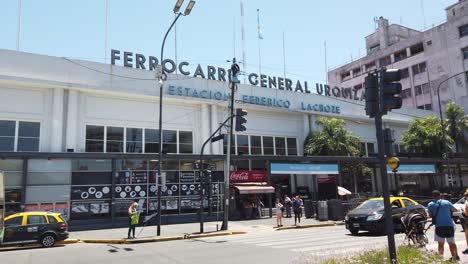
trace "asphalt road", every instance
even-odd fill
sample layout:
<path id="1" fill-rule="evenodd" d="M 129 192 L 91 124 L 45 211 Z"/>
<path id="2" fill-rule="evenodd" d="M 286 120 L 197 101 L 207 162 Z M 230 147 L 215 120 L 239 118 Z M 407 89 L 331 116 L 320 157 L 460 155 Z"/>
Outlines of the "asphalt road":
<path id="1" fill-rule="evenodd" d="M 238 235 L 198 239 L 130 245 L 87 244 L 83 243 L 60 246 L 48 249 L 41 248 L 0 252 L 1 263 L 12 263 L 19 264 L 42 263 L 46 264 L 55 263 L 79 264 L 90 263 L 111 263 L 115 264 L 142 263 L 201 263 L 205 264 L 216 263 L 316 263 L 331 256 L 345 256 L 364 250 L 383 248 L 388 240 L 385 236 L 372 236 L 364 232 L 358 236 L 351 236 L 343 226 L 328 227 L 275 231 L 271 228 L 262 228 L 244 235 Z M 463 250 L 465 246 L 463 233 L 457 231 L 456 236 L 460 246 L 459 251 Z M 404 237 L 401 233 L 395 236 L 401 243 Z M 428 236 L 431 241 L 433 234 L 429 232 Z M 433 248 L 433 243 L 428 247 Z"/>

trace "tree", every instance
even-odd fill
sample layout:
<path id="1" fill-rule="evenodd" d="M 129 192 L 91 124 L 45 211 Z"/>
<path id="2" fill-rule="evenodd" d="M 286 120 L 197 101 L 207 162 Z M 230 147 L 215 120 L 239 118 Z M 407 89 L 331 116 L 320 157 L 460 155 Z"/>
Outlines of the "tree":
<path id="1" fill-rule="evenodd" d="M 322 127 L 322 131 L 314 131 L 309 134 L 305 141 L 304 147 L 304 151 L 307 155 L 336 156 L 358 156 L 361 151 L 361 142 L 358 137 L 347 131 L 344 119 L 319 117 L 315 122 L 318 126 Z"/>
<path id="2" fill-rule="evenodd" d="M 468 116 L 466 116 L 463 108 L 454 103 L 455 102 L 450 101 L 446 106 L 445 114 L 446 118 L 447 126 L 447 132 L 454 141 L 455 143 L 455 152 L 460 152 L 460 147 L 465 139 L 464 134 L 468 127 Z"/>
<path id="3" fill-rule="evenodd" d="M 434 116 L 429 116 L 423 119 L 416 119 L 409 125 L 408 130 L 405 131 L 402 138 L 402 142 L 408 152 L 418 153 L 424 155 L 424 156 L 439 157 L 444 153 L 442 132 L 441 129 L 440 119 Z M 446 133 L 446 144 L 448 152 L 451 152 L 453 141 L 451 137 Z"/>

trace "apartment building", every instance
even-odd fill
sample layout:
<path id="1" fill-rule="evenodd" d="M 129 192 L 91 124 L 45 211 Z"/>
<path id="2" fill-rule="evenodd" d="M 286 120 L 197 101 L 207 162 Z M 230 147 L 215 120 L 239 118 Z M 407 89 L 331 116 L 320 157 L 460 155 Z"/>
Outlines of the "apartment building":
<path id="1" fill-rule="evenodd" d="M 401 96 L 403 100 L 403 107 L 439 111 L 437 92 L 439 88 L 442 110 L 449 101 L 454 101 L 468 110 L 468 0 L 461 0 L 446 8 L 447 21 L 424 31 L 420 31 L 396 24 L 390 24 L 387 19 L 380 17 L 376 22 L 376 31 L 365 38 L 366 44 L 366 56 L 332 70 L 328 72 L 329 87 L 342 87 L 357 90 L 359 95 L 364 92 L 363 85 L 365 77 L 368 73 L 381 67 L 402 69 L 402 82 L 403 90 Z M 361 100 L 364 96 L 358 96 Z"/>

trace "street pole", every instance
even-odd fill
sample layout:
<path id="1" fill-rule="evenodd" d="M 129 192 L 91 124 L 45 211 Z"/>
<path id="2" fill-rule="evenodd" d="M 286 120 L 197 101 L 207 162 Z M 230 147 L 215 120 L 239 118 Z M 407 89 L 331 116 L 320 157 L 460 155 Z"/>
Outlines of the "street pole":
<path id="1" fill-rule="evenodd" d="M 441 82 L 439 84 L 437 88 L 437 96 L 438 100 L 439 110 L 440 119 L 443 144 L 443 154 L 442 158 L 446 159 L 447 167 L 447 171 L 448 175 L 451 175 L 450 162 L 447 146 L 446 138 L 446 134 L 443 115 L 442 110 L 440 95 L 440 88 L 442 84 L 453 78 L 457 76 L 466 74 L 465 72 L 461 72 L 459 73 L 451 76 L 445 79 Z M 452 192 L 453 190 L 453 184 L 451 180 L 450 185 Z"/>
<path id="2" fill-rule="evenodd" d="M 163 156 L 163 138 L 162 125 L 163 95 L 163 88 L 165 76 L 165 71 L 163 63 L 163 55 L 165 42 L 168 35 L 170 31 L 182 13 L 178 13 L 176 17 L 167 31 L 164 37 L 161 48 L 161 55 L 160 59 L 161 75 L 159 80 L 160 84 L 159 99 L 159 130 L 158 128 L 159 134 L 159 157 L 158 164 L 157 177 L 161 177 L 162 162 Z M 161 232 L 161 200 L 162 190 L 161 181 L 155 180 L 158 184 L 157 190 L 158 206 L 158 213 L 157 236 L 160 236 Z"/>
<path id="3" fill-rule="evenodd" d="M 229 210 L 230 186 L 229 176 L 230 178 L 230 164 L 232 143 L 233 127 L 233 118 L 230 117 L 229 132 L 227 136 L 226 157 L 224 171 L 224 200 L 225 200 L 224 207 L 224 212 L 223 221 L 222 225 L 221 230 L 228 230 Z M 234 115 L 234 104 L 235 90 L 237 86 L 236 83 L 231 80 L 231 98 L 229 108 L 229 112 L 231 117 Z"/>
<path id="4" fill-rule="evenodd" d="M 388 242 L 390 259 L 392 264 L 397 262 L 396 253 L 396 249 L 393 226 L 392 213 L 390 202 L 390 196 L 388 183 L 387 166 L 385 154 L 384 140 L 382 116 L 383 110 L 383 103 L 380 99 L 380 111 L 377 111 L 375 118 L 376 134 L 377 139 L 378 143 L 378 156 L 380 165 L 380 169 L 382 180 L 383 195 L 384 203 L 384 207 L 385 225 Z M 379 71 L 379 98 L 383 98 L 383 70 Z"/>
<path id="5" fill-rule="evenodd" d="M 200 162 L 199 174 L 201 179 L 204 168 L 203 161 L 204 149 L 208 142 L 210 142 L 213 138 L 225 125 L 229 120 L 232 120 L 233 116 L 234 115 L 231 115 L 219 126 L 217 130 L 213 132 L 211 136 L 204 142 L 201 149 L 199 158 Z M 201 190 L 200 197 L 201 204 L 200 211 L 200 233 L 203 233 L 204 231 L 203 201 L 204 197 L 204 190 L 202 182 L 200 181 Z M 215 140 L 211 141 L 215 143 Z"/>

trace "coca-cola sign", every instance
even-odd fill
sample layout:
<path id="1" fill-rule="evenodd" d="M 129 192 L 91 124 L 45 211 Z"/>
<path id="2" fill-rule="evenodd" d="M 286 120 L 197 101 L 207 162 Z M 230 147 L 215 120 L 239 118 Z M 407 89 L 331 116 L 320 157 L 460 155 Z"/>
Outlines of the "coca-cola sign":
<path id="1" fill-rule="evenodd" d="M 265 171 L 252 171 L 242 170 L 240 171 L 231 171 L 230 174 L 230 182 L 233 183 L 237 183 L 256 182 L 267 182 L 267 172 Z"/>

